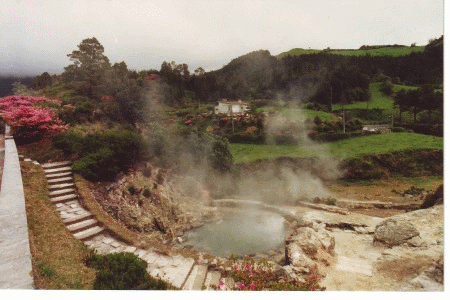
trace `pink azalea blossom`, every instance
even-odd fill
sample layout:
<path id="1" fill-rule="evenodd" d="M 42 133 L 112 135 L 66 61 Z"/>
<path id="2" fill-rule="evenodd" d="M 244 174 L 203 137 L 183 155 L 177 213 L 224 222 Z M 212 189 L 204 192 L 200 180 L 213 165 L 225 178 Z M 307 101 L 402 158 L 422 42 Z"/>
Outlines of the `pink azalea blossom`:
<path id="1" fill-rule="evenodd" d="M 65 131 L 69 126 L 65 124 L 59 119 L 54 109 L 47 106 L 49 104 L 61 105 L 61 101 L 52 99 L 48 99 L 44 97 L 36 97 L 15 95 L 6 97 L 0 99 L 0 110 L 6 123 L 11 126 L 12 133 L 16 135 L 27 136 L 34 136 L 51 135 Z"/>
<path id="2" fill-rule="evenodd" d="M 239 283 L 237 286 L 238 289 L 240 290 L 244 290 L 246 288 L 244 284 L 243 283 Z"/>
<path id="3" fill-rule="evenodd" d="M 249 278 L 253 277 L 253 273 L 251 271 L 248 275 Z"/>
<path id="4" fill-rule="evenodd" d="M 254 290 L 256 286 L 254 282 L 252 282 L 249 286 L 250 290 Z"/>

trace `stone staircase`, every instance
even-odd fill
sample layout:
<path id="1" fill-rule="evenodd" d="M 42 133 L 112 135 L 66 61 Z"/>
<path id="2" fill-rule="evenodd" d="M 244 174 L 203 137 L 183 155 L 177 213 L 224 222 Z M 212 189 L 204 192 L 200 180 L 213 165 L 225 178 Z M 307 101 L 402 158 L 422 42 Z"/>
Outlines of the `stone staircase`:
<path id="1" fill-rule="evenodd" d="M 89 248 L 94 249 L 100 254 L 114 253 L 119 252 L 128 252 L 133 253 L 147 262 L 148 264 L 147 270 L 151 276 L 160 278 L 178 288 L 184 290 L 211 290 L 213 285 L 218 286 L 220 279 L 226 283 L 224 289 L 229 290 L 233 284 L 232 278 L 222 278 L 222 272 L 215 270 L 209 270 L 207 260 L 197 264 L 193 258 L 186 258 L 181 255 L 170 256 L 162 255 L 151 249 L 147 250 L 137 248 L 116 239 L 95 219 L 94 215 L 82 207 L 79 201 L 71 167 L 71 162 L 67 161 L 42 164 L 48 184 L 49 193 L 51 200 L 54 204 L 68 230 L 72 233 L 74 237 L 84 242 Z"/>

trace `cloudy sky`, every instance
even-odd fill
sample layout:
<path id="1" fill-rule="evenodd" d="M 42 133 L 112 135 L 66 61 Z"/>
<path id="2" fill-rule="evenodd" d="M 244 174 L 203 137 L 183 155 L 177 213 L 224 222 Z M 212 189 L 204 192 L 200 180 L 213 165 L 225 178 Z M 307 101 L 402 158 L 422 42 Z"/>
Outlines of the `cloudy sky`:
<path id="1" fill-rule="evenodd" d="M 444 0 L 364 0 L 354 1 L 332 0 L 194 0 L 185 1 L 107 0 L 42 0 L 38 1 L 0 0 L 0 75 L 11 74 L 37 75 L 46 71 L 52 74 L 60 74 L 65 66 L 72 64 L 67 57 L 84 38 L 96 37 L 105 48 L 105 54 L 112 63 L 125 61 L 130 69 L 159 69 L 163 61 L 174 61 L 188 64 L 191 71 L 199 67 L 209 70 L 219 69 L 232 59 L 255 50 L 266 49 L 273 55 L 295 48 L 323 49 L 327 47 L 336 48 L 358 48 L 362 45 L 397 44 L 409 44 L 426 45 L 429 39 L 441 37 L 444 31 Z"/>

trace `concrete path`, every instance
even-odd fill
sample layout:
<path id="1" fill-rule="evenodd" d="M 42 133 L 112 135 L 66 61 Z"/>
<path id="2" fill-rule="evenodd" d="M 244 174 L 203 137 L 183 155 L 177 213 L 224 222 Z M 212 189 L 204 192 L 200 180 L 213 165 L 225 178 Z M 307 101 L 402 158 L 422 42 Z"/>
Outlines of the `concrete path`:
<path id="1" fill-rule="evenodd" d="M 1 188 L 0 203 L 0 289 L 33 289 L 32 265 L 28 236 L 27 220 L 25 206 L 25 202 L 19 161 L 16 146 L 13 139 L 10 137 L 5 140 L 5 154 Z"/>
<path id="2" fill-rule="evenodd" d="M 147 270 L 151 276 L 160 278 L 183 290 L 194 290 L 211 289 L 212 285 L 218 286 L 222 276 L 219 271 L 208 271 L 208 264 L 198 264 L 191 258 L 186 258 L 180 255 L 168 256 L 157 253 L 156 251 L 140 249 L 122 242 L 116 239 L 103 227 L 99 224 L 93 215 L 82 207 L 79 201 L 74 182 L 70 162 L 42 164 L 46 176 L 51 200 L 55 205 L 67 229 L 78 239 L 84 242 L 89 248 L 94 249 L 100 254 L 104 254 L 120 252 L 128 252 L 133 253 L 147 262 L 148 264 Z"/>

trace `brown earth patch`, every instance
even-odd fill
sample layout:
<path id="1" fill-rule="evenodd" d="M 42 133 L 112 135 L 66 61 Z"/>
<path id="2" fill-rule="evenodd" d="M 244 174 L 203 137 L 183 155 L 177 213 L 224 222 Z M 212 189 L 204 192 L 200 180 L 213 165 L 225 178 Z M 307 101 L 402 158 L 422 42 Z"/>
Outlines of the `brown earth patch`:
<path id="1" fill-rule="evenodd" d="M 416 255 L 409 257 L 402 257 L 391 260 L 385 260 L 374 262 L 374 267 L 378 273 L 383 276 L 388 277 L 400 282 L 410 280 L 418 276 L 422 272 L 434 264 L 434 260 L 432 258 L 420 255 Z"/>

